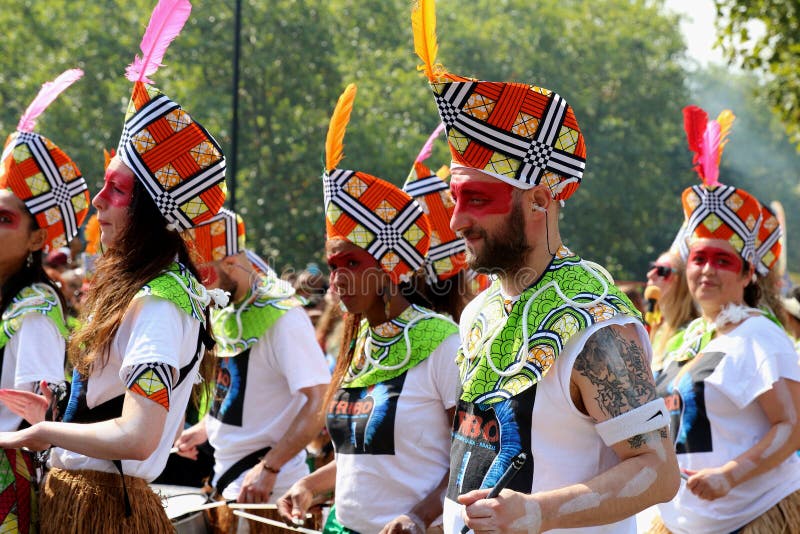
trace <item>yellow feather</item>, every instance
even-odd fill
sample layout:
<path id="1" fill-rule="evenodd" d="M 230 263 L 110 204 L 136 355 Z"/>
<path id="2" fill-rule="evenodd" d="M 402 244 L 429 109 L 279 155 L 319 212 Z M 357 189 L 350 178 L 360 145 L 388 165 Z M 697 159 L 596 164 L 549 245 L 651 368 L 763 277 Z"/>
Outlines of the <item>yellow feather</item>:
<path id="1" fill-rule="evenodd" d="M 437 76 L 435 65 L 438 49 L 438 45 L 436 37 L 436 25 L 435 0 L 415 0 L 412 10 L 411 19 L 414 39 L 415 51 L 424 64 L 418 67 L 418 70 L 423 70 L 430 81 L 436 81 Z"/>
<path id="2" fill-rule="evenodd" d="M 720 126 L 720 140 L 718 152 L 718 160 L 717 162 L 718 166 L 725 146 L 728 141 L 728 133 L 729 135 L 733 123 L 735 119 L 735 115 L 729 110 L 723 110 L 717 118 L 717 121 Z"/>
<path id="3" fill-rule="evenodd" d="M 349 84 L 339 98 L 331 118 L 326 139 L 326 170 L 329 172 L 335 169 L 343 157 L 343 140 L 350 117 L 356 92 L 356 84 Z"/>

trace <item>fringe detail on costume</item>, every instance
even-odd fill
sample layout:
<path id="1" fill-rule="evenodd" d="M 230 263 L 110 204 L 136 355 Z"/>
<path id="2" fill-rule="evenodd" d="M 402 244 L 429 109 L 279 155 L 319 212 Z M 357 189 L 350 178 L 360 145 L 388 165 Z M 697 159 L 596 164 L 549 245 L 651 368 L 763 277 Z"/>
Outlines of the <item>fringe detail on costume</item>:
<path id="1" fill-rule="evenodd" d="M 122 483 L 120 474 L 86 470 L 68 471 L 53 468 L 47 476 L 40 495 L 40 533 L 45 534 L 59 534 L 65 532 L 78 534 L 146 532 L 156 534 L 173 534 L 174 529 L 166 514 L 161 500 L 142 478 L 124 476 L 133 512 L 131 517 L 125 517 Z"/>
<path id="2" fill-rule="evenodd" d="M 645 534 L 673 534 L 666 527 L 663 522 L 660 516 L 657 516 L 653 518 L 649 527 Z"/>
<path id="3" fill-rule="evenodd" d="M 792 534 L 800 532 L 800 491 L 796 491 L 780 501 L 766 512 L 742 528 L 742 534 Z"/>

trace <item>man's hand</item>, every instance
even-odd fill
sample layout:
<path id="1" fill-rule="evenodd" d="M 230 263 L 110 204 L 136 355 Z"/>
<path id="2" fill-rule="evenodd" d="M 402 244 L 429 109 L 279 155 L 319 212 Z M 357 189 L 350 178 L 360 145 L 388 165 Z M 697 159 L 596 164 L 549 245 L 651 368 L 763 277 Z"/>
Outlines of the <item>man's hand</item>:
<path id="1" fill-rule="evenodd" d="M 306 486 L 302 478 L 294 484 L 277 502 L 277 508 L 282 520 L 289 526 L 293 526 L 297 524 L 302 524 L 308 510 L 313 505 L 314 496 L 313 492 Z"/>
<path id="2" fill-rule="evenodd" d="M 270 497 L 276 480 L 277 474 L 265 469 L 263 463 L 259 462 L 256 466 L 251 469 L 246 473 L 237 501 L 241 503 L 267 503 Z"/>
<path id="3" fill-rule="evenodd" d="M 691 476 L 686 483 L 687 488 L 695 495 L 702 499 L 711 501 L 725 496 L 730 492 L 732 485 L 730 480 L 726 472 L 722 467 L 716 468 L 709 468 L 696 471 L 691 471 L 687 470 L 683 472 Z"/>
<path id="4" fill-rule="evenodd" d="M 408 513 L 397 517 L 383 527 L 380 534 L 424 534 L 426 531 L 426 527 L 422 519 L 412 513 Z"/>
<path id="5" fill-rule="evenodd" d="M 537 534 L 541 531 L 542 523 L 541 511 L 534 495 L 527 495 L 507 489 L 503 490 L 497 498 L 487 499 L 490 489 L 481 489 L 472 491 L 458 497 L 458 502 L 466 506 L 461 514 L 465 524 L 476 533 L 493 531 L 514 534 Z"/>
<path id="6" fill-rule="evenodd" d="M 197 447 L 208 440 L 204 421 L 202 421 L 183 431 L 174 444 L 178 450 L 177 455 L 197 461 L 198 451 Z"/>

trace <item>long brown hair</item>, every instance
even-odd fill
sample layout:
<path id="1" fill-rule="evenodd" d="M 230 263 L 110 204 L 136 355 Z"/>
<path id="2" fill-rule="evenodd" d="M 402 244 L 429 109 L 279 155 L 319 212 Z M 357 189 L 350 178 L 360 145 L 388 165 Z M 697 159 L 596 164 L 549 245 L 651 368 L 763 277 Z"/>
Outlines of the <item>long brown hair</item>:
<path id="1" fill-rule="evenodd" d="M 101 368 L 107 364 L 111 347 L 126 312 L 135 294 L 145 285 L 167 268 L 177 258 L 196 278 L 201 279 L 179 232 L 166 229 L 167 222 L 139 181 L 135 180 L 129 212 L 129 219 L 115 247 L 106 251 L 97 262 L 97 269 L 81 315 L 82 327 L 72 338 L 69 345 L 69 360 L 81 374 L 88 375 L 97 365 Z M 212 378 L 213 362 L 207 353 L 201 364 L 201 375 L 208 379 Z"/>
<path id="2" fill-rule="evenodd" d="M 681 328 L 700 315 L 695 305 L 686 280 L 686 264 L 677 253 L 669 252 L 670 263 L 674 270 L 672 274 L 675 278 L 673 289 L 657 302 L 662 315 L 662 321 L 657 328 L 652 329 L 651 340 L 655 339 L 655 335 L 658 331 L 658 339 L 654 348 L 654 357 L 662 354 L 670 338 Z"/>
<path id="3" fill-rule="evenodd" d="M 354 357 L 356 341 L 362 318 L 362 314 L 356 314 L 345 312 L 343 320 L 342 339 L 332 377 L 325 394 L 323 405 L 323 413 L 326 414 L 330 403 L 339 387 Z"/>

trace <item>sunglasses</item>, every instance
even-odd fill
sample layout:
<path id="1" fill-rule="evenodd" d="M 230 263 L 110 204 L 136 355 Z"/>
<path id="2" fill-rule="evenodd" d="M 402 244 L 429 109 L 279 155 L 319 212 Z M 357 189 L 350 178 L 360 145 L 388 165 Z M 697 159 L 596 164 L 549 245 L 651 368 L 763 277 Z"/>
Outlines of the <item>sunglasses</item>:
<path id="1" fill-rule="evenodd" d="M 676 272 L 676 270 L 669 266 L 656 264 L 654 263 L 650 263 L 650 271 L 655 270 L 657 276 L 666 279 L 670 277 L 672 273 Z"/>

